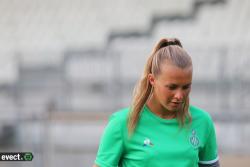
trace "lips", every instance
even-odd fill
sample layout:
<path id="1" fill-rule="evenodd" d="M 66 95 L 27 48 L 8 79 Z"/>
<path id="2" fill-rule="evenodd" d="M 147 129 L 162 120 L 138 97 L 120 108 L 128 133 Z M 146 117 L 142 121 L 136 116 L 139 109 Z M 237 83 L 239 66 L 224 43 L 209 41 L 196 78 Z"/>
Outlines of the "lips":
<path id="1" fill-rule="evenodd" d="M 176 104 L 180 104 L 184 102 L 181 101 L 179 102 L 170 102 Z"/>
<path id="2" fill-rule="evenodd" d="M 182 104 L 184 102 L 171 102 L 174 106 L 178 106 Z"/>

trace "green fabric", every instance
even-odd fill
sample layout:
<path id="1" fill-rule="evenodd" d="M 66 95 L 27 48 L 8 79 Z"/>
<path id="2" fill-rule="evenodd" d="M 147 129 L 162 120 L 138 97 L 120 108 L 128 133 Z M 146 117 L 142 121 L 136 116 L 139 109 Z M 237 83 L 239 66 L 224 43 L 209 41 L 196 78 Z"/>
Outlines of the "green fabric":
<path id="1" fill-rule="evenodd" d="M 215 132 L 212 120 L 208 113 L 194 106 L 190 106 L 189 110 L 193 119 L 191 125 L 180 129 L 177 119 L 166 120 L 159 117 L 150 111 L 148 107 L 145 106 L 143 110 L 135 132 L 130 139 L 128 138 L 127 127 L 127 118 L 129 109 L 127 108 L 115 113 L 111 116 L 108 124 L 106 127 L 100 143 L 95 163 L 101 167 L 115 167 L 119 166 L 124 167 L 198 167 L 198 163 L 209 164 L 215 162 L 217 159 L 217 149 Z"/>

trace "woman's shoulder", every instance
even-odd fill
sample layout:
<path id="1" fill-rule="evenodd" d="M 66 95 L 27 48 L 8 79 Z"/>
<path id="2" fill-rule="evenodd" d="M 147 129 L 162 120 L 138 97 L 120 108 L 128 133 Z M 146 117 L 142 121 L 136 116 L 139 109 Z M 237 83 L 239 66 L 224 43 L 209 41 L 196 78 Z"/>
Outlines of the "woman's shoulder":
<path id="1" fill-rule="evenodd" d="M 127 121 L 129 111 L 130 111 L 128 107 L 127 108 L 123 108 L 117 111 L 112 114 L 111 115 L 109 118 L 109 120 L 113 120 L 117 121 L 126 122 L 126 119 Z"/>
<path id="2" fill-rule="evenodd" d="M 212 121 L 211 115 L 205 110 L 193 105 L 190 105 L 189 109 L 193 120 L 196 119 L 201 119 L 209 121 Z"/>

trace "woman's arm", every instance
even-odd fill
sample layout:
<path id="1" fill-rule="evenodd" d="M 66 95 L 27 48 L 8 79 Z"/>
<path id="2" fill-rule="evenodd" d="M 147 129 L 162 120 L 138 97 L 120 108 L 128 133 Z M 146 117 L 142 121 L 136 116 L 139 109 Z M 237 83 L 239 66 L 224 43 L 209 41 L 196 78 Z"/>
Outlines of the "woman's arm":
<path id="1" fill-rule="evenodd" d="M 100 167 L 95 164 L 93 166 L 94 167 Z"/>
<path id="2" fill-rule="evenodd" d="M 105 128 L 104 132 L 101 138 L 100 142 L 95 161 L 94 160 L 95 167 L 114 166 L 118 166 L 119 162 L 121 161 L 124 148 L 124 146 L 123 139 L 124 141 L 123 134 L 124 132 L 123 127 L 125 130 L 126 126 L 126 117 L 123 118 L 123 115 L 116 115 L 114 114 L 110 117 L 108 125 Z"/>

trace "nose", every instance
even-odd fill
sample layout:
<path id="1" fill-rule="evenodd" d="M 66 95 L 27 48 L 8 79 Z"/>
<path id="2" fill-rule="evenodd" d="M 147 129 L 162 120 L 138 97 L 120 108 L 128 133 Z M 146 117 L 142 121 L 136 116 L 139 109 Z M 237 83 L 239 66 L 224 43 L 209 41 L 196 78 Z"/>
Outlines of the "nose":
<path id="1" fill-rule="evenodd" d="M 174 96 L 174 98 L 178 101 L 182 101 L 184 97 L 184 91 L 182 90 L 177 90 Z"/>

